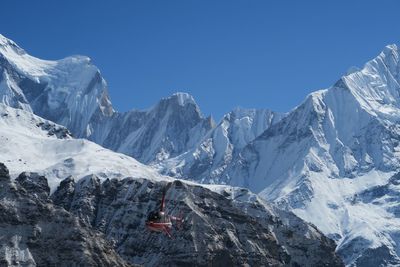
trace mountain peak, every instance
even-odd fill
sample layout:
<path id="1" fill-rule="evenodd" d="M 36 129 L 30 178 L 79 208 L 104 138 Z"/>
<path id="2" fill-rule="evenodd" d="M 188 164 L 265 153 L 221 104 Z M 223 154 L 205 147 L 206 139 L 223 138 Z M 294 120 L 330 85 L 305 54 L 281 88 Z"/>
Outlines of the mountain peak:
<path id="1" fill-rule="evenodd" d="M 160 108 L 160 107 L 164 108 L 169 107 L 174 109 L 178 107 L 186 107 L 184 108 L 190 107 L 190 109 L 194 108 L 198 114 L 202 116 L 201 113 L 200 108 L 196 102 L 193 96 L 187 93 L 181 92 L 177 92 L 167 97 L 161 99 L 152 109 L 155 107 L 156 108 Z"/>
<path id="2" fill-rule="evenodd" d="M 9 45 L 17 46 L 15 42 L 11 40 L 4 36 L 5 35 L 0 34 L 0 45 L 4 46 Z"/>
<path id="3" fill-rule="evenodd" d="M 387 45 L 383 50 L 382 53 L 387 54 L 391 54 L 395 52 L 398 52 L 398 46 L 395 44 L 389 44 L 391 45 Z"/>
<path id="4" fill-rule="evenodd" d="M 18 55 L 24 55 L 26 54 L 25 50 L 18 46 L 15 42 L 0 34 L 0 54 L 6 54 L 15 53 Z"/>
<path id="5" fill-rule="evenodd" d="M 189 93 L 180 92 L 176 92 L 171 96 L 166 99 L 176 100 L 177 102 L 180 106 L 184 106 L 188 104 L 190 104 L 197 105 L 192 95 L 188 94 Z"/>

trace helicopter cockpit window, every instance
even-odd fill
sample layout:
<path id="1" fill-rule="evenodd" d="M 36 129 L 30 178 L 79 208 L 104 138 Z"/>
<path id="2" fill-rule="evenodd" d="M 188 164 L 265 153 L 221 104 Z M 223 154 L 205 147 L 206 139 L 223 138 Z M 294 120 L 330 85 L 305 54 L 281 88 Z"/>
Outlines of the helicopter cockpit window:
<path id="1" fill-rule="evenodd" d="M 148 219 L 149 221 L 153 220 L 157 220 L 160 219 L 158 211 L 154 211 L 152 212 L 148 215 Z"/>

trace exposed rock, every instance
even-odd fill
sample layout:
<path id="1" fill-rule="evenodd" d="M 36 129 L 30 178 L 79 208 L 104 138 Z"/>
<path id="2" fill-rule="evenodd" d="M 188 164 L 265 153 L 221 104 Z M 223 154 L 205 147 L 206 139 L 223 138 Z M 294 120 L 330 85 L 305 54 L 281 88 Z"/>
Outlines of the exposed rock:
<path id="1" fill-rule="evenodd" d="M 167 212 L 176 216 L 183 214 L 185 221 L 181 229 L 175 227 L 172 240 L 162 233 L 149 232 L 145 227 L 145 222 L 148 212 L 158 208 L 162 192 L 167 183 L 155 183 L 145 179 L 140 180 L 128 178 L 121 180 L 107 180 L 101 184 L 93 177 L 88 177 L 84 180 L 76 184 L 70 211 L 104 233 L 108 239 L 115 242 L 117 250 L 123 258 L 132 263 L 150 266 L 219 266 L 223 265 L 240 266 L 343 266 L 340 259 L 334 254 L 335 244 L 319 232 L 316 228 L 305 223 L 294 215 L 276 210 L 247 190 L 226 188 L 223 195 L 200 186 L 190 185 L 175 180 L 167 192 Z M 63 191 L 66 198 L 70 198 L 70 183 L 65 182 L 55 191 L 53 199 L 63 205 Z"/>
<path id="2" fill-rule="evenodd" d="M 75 189 L 75 182 L 73 177 L 71 176 L 70 176 L 63 180 L 62 180 L 58 188 L 58 190 L 53 193 L 51 197 L 55 203 L 67 210 L 70 210 L 74 195 Z"/>
<path id="3" fill-rule="evenodd" d="M 33 173 L 23 173 L 18 177 L 16 182 L 11 181 L 7 176 L 7 170 L 4 165 L 0 163 L 0 266 L 128 266 L 113 249 L 110 243 L 104 240 L 102 234 L 86 226 L 70 213 L 59 207 L 55 207 L 48 198 L 48 191 L 47 180 L 42 176 Z"/>
<path id="4" fill-rule="evenodd" d="M 22 188 L 23 188 L 30 194 L 35 195 L 39 195 L 39 198 L 44 199 L 46 199 L 49 195 L 50 191 L 50 187 L 48 185 L 47 179 L 43 176 L 40 175 L 36 173 L 23 172 L 16 178 L 16 182 L 20 184 Z"/>
<path id="5" fill-rule="evenodd" d="M 2 163 L 0 163 L 0 179 L 4 179 L 6 180 L 10 179 L 9 172 L 8 168 Z"/>

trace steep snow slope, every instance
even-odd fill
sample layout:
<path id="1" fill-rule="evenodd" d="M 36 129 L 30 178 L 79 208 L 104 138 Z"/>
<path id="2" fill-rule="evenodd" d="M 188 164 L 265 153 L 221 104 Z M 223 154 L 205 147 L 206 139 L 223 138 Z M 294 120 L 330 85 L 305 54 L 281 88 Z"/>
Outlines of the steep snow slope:
<path id="1" fill-rule="evenodd" d="M 95 174 L 102 178 L 113 178 L 132 177 L 141 178 L 145 177 L 149 179 L 161 180 L 165 179 L 154 170 L 125 155 L 116 153 L 84 139 L 74 139 L 69 136 L 67 130 L 63 127 L 43 119 L 27 111 L 16 109 L 0 104 L 0 162 L 4 162 L 8 166 L 13 177 L 26 170 L 37 172 L 48 177 L 50 186 L 53 190 L 65 176 L 73 175 L 77 178 L 81 178 L 87 175 Z"/>
<path id="2" fill-rule="evenodd" d="M 399 171 L 400 163 L 400 128 L 398 124 L 400 120 L 400 78 L 399 49 L 394 44 L 385 48 L 379 56 L 366 64 L 363 69 L 342 77 L 333 87 L 313 93 L 299 106 L 278 123 L 272 126 L 243 149 L 224 173 L 228 178 L 227 183 L 234 185 L 247 186 L 265 198 L 277 203 L 316 225 L 324 232 L 337 240 L 339 245 L 338 250 L 346 260 L 346 264 L 356 264 L 360 266 L 376 266 L 380 264 L 400 264 L 399 251 L 399 214 L 388 203 L 394 204 L 393 197 L 379 191 L 382 186 L 389 186 L 393 193 L 397 188 L 390 184 L 392 175 Z M 381 205 L 373 201 L 358 200 L 359 194 L 363 195 L 377 187 L 380 201 L 387 204 Z"/>
<path id="3" fill-rule="evenodd" d="M 176 177 L 183 177 L 205 183 L 221 183 L 225 182 L 224 177 L 220 177 L 237 153 L 239 151 L 263 132 L 281 119 L 283 115 L 267 110 L 261 110 L 236 108 L 236 109 L 225 115 L 220 123 L 214 128 L 210 130 L 196 146 L 196 147 L 176 157 L 162 161 L 155 165 L 161 172 Z"/>
<path id="4" fill-rule="evenodd" d="M 213 122 L 211 118 L 204 118 L 192 97 L 184 93 L 178 93 L 168 98 L 162 100 L 154 107 L 145 111 L 134 110 L 126 113 L 119 113 L 114 111 L 108 96 L 107 85 L 96 66 L 92 64 L 89 58 L 82 56 L 75 56 L 56 61 L 48 61 L 39 59 L 29 55 L 12 41 L 0 35 L 0 102 L 10 106 L 30 111 L 44 118 L 65 126 L 77 137 L 86 138 L 106 147 L 133 156 L 142 162 L 146 163 L 176 156 L 194 147 L 207 131 L 213 127 Z"/>

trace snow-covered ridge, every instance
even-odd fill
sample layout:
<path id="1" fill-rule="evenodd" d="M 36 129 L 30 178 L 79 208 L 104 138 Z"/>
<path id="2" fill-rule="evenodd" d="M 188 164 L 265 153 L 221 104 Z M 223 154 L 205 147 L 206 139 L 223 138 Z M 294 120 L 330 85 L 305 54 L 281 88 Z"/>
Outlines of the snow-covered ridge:
<path id="1" fill-rule="evenodd" d="M 55 61 L 38 59 L 29 55 L 12 41 L 2 37 L 2 45 L 0 45 L 0 98 L 1 102 L 16 108 L 20 108 L 34 113 L 44 118 L 48 119 L 65 126 L 72 131 L 75 136 L 81 136 L 90 120 L 96 113 L 100 113 L 104 116 L 111 116 L 114 112 L 108 97 L 107 86 L 98 69 L 93 65 L 88 57 L 82 56 L 74 56 Z"/>
<path id="2" fill-rule="evenodd" d="M 68 72 L 77 67 L 83 68 L 89 64 L 92 71 L 99 71 L 91 63 L 91 61 L 89 57 L 77 55 L 54 61 L 55 60 L 44 60 L 29 55 L 25 50 L 20 47 L 13 41 L 0 34 L 0 53 L 8 62 L 14 66 L 16 70 L 20 72 L 20 74 L 29 76 L 33 79 L 47 79 L 43 76 L 62 76 L 62 71 L 69 76 Z M 60 71 L 56 70 L 60 67 Z"/>
<path id="3" fill-rule="evenodd" d="M 228 184 L 247 187 L 284 208 L 294 211 L 300 217 L 315 224 L 338 243 L 338 249 L 348 265 L 353 264 L 360 266 L 376 266 L 385 261 L 395 265 L 400 263 L 398 233 L 399 215 L 390 208 L 385 199 L 391 199 L 386 191 L 381 191 L 381 187 L 387 185 L 394 174 L 400 171 L 400 128 L 398 124 L 400 117 L 399 79 L 400 73 L 399 52 L 397 46 L 392 45 L 385 48 L 383 52 L 359 70 L 355 70 L 344 76 L 330 88 L 314 92 L 307 97 L 305 101 L 277 123 L 273 125 L 242 149 L 223 174 L 227 179 Z M 377 201 L 356 201 L 360 194 L 365 195 L 370 188 L 372 195 L 376 194 Z M 386 223 L 381 224 L 383 217 Z"/>
<path id="4" fill-rule="evenodd" d="M 54 61 L 47 61 L 36 58 L 29 55 L 21 48 L 17 44 L 1 35 L 0 38 L 0 53 L 3 57 L 5 59 L 16 69 L 20 72 L 33 78 L 42 76 L 47 75 L 46 70 L 55 66 L 58 63 Z"/>
<path id="5" fill-rule="evenodd" d="M 97 175 L 100 179 L 113 178 L 123 178 L 127 177 L 142 178 L 158 181 L 164 181 L 170 178 L 159 175 L 155 170 L 140 163 L 132 158 L 125 155 L 113 152 L 85 139 L 74 139 L 67 135 L 60 138 L 51 129 L 65 129 L 65 128 L 43 119 L 29 112 L 13 108 L 0 104 L 0 162 L 4 162 L 9 168 L 11 176 L 14 178 L 22 172 L 27 170 L 39 173 L 47 177 L 52 191 L 55 190 L 61 180 L 71 175 L 78 180 L 89 175 Z"/>
<path id="6" fill-rule="evenodd" d="M 343 77 L 342 81 L 346 87 L 350 90 L 352 94 L 360 104 L 363 109 L 374 115 L 391 120 L 399 118 L 400 96 L 399 97 L 400 81 L 399 48 L 395 45 L 388 45 L 379 56 L 367 63 L 362 70 Z"/>

